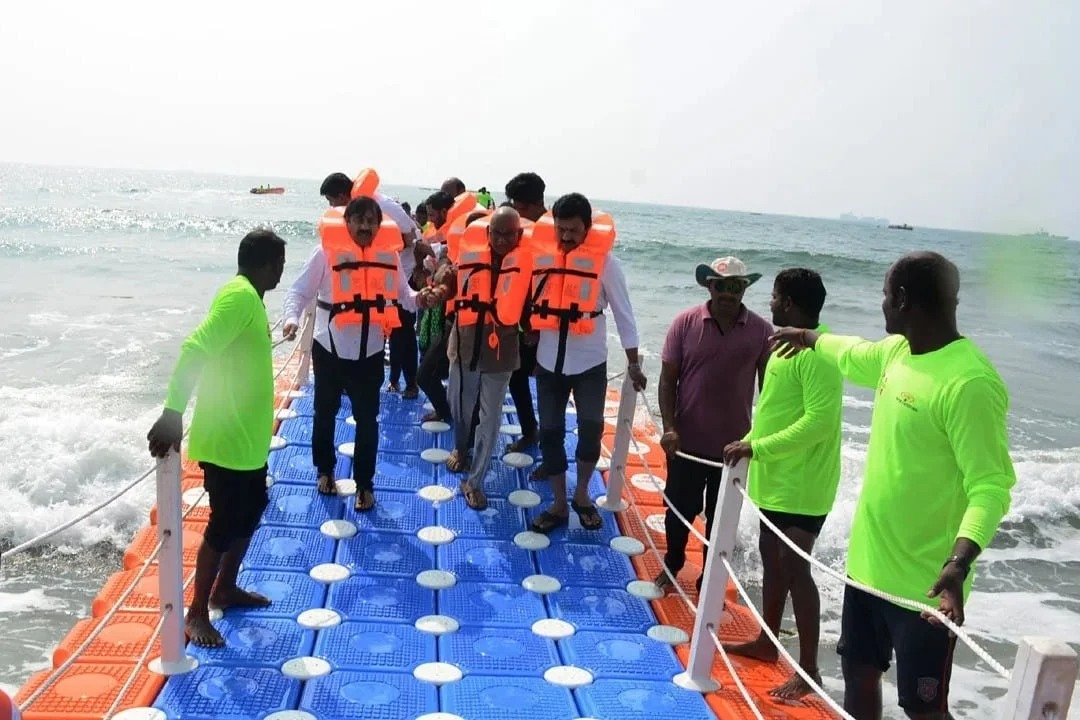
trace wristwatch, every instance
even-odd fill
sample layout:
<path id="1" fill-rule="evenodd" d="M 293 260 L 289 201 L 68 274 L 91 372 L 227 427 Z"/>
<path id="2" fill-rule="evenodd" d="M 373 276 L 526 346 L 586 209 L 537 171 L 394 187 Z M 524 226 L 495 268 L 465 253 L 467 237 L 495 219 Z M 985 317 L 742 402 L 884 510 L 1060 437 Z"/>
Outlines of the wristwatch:
<path id="1" fill-rule="evenodd" d="M 961 556 L 953 555 L 943 564 L 943 568 L 950 564 L 954 564 L 961 568 L 964 572 L 964 578 L 966 579 L 970 572 L 970 562 Z"/>

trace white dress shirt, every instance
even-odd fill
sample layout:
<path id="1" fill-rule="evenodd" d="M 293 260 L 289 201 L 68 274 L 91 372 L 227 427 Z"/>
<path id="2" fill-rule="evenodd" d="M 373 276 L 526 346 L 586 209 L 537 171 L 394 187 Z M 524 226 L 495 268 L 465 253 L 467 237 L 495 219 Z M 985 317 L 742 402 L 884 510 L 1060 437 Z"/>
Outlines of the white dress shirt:
<path id="1" fill-rule="evenodd" d="M 314 299 L 330 302 L 332 274 L 323 247 L 318 245 L 285 296 L 284 307 L 285 324 L 298 324 L 298 318 Z M 332 352 L 330 338 L 333 332 L 333 344 L 340 358 L 352 360 L 360 359 L 362 327 L 359 323 L 331 328 L 328 309 L 316 307 L 313 339 L 328 351 Z M 412 248 L 399 252 L 398 281 L 398 302 L 409 312 L 417 312 L 417 292 L 409 287 L 406 275 L 402 271 L 400 259 L 403 254 L 412 255 Z M 381 326 L 372 325 L 369 330 L 365 358 L 384 350 L 384 335 Z"/>
<path id="2" fill-rule="evenodd" d="M 596 310 L 602 311 L 610 307 L 618 332 L 623 349 L 639 348 L 639 337 L 625 276 L 620 263 L 613 254 L 608 252 L 600 278 L 601 284 Z M 595 317 L 593 332 L 585 335 L 568 334 L 562 371 L 564 375 L 576 375 L 607 361 L 608 356 L 606 318 L 606 313 Z M 540 331 L 537 349 L 537 362 L 542 368 L 554 372 L 559 345 L 559 333 L 555 331 Z"/>

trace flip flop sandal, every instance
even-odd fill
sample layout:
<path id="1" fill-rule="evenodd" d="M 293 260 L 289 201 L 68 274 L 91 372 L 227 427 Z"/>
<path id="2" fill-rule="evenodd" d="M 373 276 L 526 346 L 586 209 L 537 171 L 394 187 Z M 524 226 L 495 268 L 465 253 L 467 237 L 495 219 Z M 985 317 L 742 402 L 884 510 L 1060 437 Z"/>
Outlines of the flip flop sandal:
<path id="1" fill-rule="evenodd" d="M 583 529 L 593 531 L 601 529 L 603 525 L 603 520 L 595 506 L 591 505 L 580 505 L 571 500 L 570 507 L 577 513 Z"/>
<path id="2" fill-rule="evenodd" d="M 545 510 L 532 521 L 530 528 L 533 532 L 544 534 L 548 534 L 557 529 L 568 524 L 569 520 L 569 516 L 559 516 Z"/>
<path id="3" fill-rule="evenodd" d="M 469 487 L 466 483 L 461 483 L 460 489 L 467 505 L 472 509 L 478 511 L 484 511 L 488 506 L 488 500 L 482 489 Z"/>

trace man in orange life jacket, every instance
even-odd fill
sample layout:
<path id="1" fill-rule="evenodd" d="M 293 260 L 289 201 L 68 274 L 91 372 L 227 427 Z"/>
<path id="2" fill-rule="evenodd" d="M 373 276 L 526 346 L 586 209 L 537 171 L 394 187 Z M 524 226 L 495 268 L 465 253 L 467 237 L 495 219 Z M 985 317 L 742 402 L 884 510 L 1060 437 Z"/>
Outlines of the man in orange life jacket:
<path id="1" fill-rule="evenodd" d="M 605 309 L 610 306 L 628 362 L 627 372 L 638 392 L 647 385 L 638 360 L 638 336 L 626 281 L 619 263 L 610 251 L 614 241 L 614 229 L 609 216 L 594 225 L 592 206 L 584 195 L 573 193 L 557 199 L 549 216 L 545 215 L 532 229 L 535 260 L 530 322 L 533 328 L 540 331 L 537 349 L 537 386 L 543 466 L 552 484 L 554 504 L 533 520 L 532 530 L 546 534 L 568 522 L 570 508 L 577 513 L 583 529 L 599 529 L 603 522 L 589 495 L 588 486 L 600 453 L 607 382 L 607 343 Z M 577 411 L 577 488 L 568 508 L 566 487 L 565 416 L 569 395 L 573 394 Z"/>
<path id="2" fill-rule="evenodd" d="M 377 199 L 361 197 L 351 200 L 345 208 L 331 207 L 323 217 L 319 227 L 321 240 L 285 297 L 283 335 L 295 335 L 299 314 L 317 297 L 312 350 L 315 377 L 312 455 L 318 474 L 318 491 L 324 494 L 335 493 L 334 471 L 337 461 L 334 442 L 336 419 L 343 391 L 348 394 L 356 426 L 352 475 L 357 485 L 356 511 L 369 511 L 374 505 L 373 481 L 379 438 L 379 390 L 384 377 L 384 333 L 398 324 L 397 305 L 415 313 L 417 293 L 411 289 L 400 264 L 401 234 L 394 222 L 385 222 Z M 380 297 L 368 288 L 386 287 L 389 275 L 396 279 L 396 289 Z M 350 239 L 360 251 L 361 259 L 349 243 Z"/>
<path id="3" fill-rule="evenodd" d="M 512 372 L 518 367 L 518 325 L 526 305 L 532 278 L 532 253 L 522 242 L 523 231 L 518 213 L 511 208 L 499 208 L 488 220 L 480 219 L 467 226 L 453 266 L 444 267 L 437 278 L 435 288 L 427 293 L 428 305 L 455 298 L 455 321 L 449 337 L 448 352 L 450 363 L 450 399 L 455 425 L 455 453 L 460 460 L 468 453 L 468 442 L 475 410 L 480 407 L 469 474 L 460 487 L 467 503 L 472 509 L 483 510 L 488 506 L 482 485 L 495 447 L 502 418 L 502 406 Z"/>

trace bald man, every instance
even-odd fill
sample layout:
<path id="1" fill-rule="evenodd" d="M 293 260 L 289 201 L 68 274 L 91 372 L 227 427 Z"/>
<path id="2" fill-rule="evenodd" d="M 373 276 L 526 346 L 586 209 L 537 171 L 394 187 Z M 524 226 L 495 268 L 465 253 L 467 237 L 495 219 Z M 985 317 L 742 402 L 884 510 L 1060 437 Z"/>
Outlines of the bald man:
<path id="1" fill-rule="evenodd" d="M 452 176 L 446 179 L 441 185 L 440 190 L 447 193 L 452 197 L 456 197 L 461 194 L 466 192 L 467 190 L 466 186 L 460 178 Z"/>
<path id="2" fill-rule="evenodd" d="M 488 506 L 483 483 L 494 449 L 502 419 L 502 406 L 512 373 L 520 366 L 517 322 L 525 308 L 533 265 L 532 251 L 521 242 L 522 232 L 520 216 L 512 207 L 495 210 L 487 224 L 487 247 L 478 251 L 472 246 L 470 233 L 464 236 L 458 258 L 437 275 L 434 288 L 426 292 L 428 305 L 455 298 L 456 317 L 448 340 L 447 353 L 450 363 L 449 398 L 455 429 L 454 465 L 460 465 L 469 451 L 469 436 L 475 409 L 479 406 L 479 416 L 472 445 L 472 461 L 461 489 L 467 503 L 472 509 L 483 510 Z M 520 307 L 500 306 L 508 302 L 520 303 Z M 478 227 L 482 220 L 469 227 Z"/>

